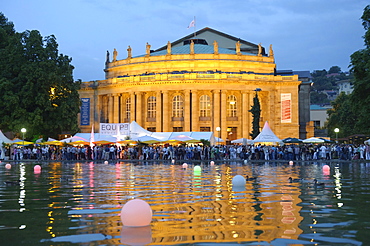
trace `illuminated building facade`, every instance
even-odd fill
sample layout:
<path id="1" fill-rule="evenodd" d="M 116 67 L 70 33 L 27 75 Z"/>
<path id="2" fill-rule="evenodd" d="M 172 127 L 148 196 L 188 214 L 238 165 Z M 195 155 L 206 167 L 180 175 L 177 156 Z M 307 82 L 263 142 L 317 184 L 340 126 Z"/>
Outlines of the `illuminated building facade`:
<path id="1" fill-rule="evenodd" d="M 82 132 L 90 132 L 93 123 L 97 132 L 100 123 L 128 123 L 135 121 L 145 129 L 155 132 L 188 132 L 211 131 L 223 139 L 230 140 L 241 138 L 250 138 L 250 133 L 252 129 L 252 116 L 249 111 L 253 103 L 253 99 L 257 92 L 261 106 L 261 128 L 266 120 L 272 129 L 279 138 L 292 137 L 299 137 L 304 138 L 307 133 L 306 126 L 309 120 L 301 117 L 298 113 L 304 103 L 309 113 L 309 101 L 299 98 L 309 98 L 309 91 L 297 74 L 291 71 L 277 72 L 272 45 L 267 53 L 264 47 L 228 35 L 210 28 L 206 28 L 155 50 L 151 50 L 151 46 L 147 42 L 145 54 L 133 57 L 130 45 L 127 50 L 127 56 L 123 59 L 117 59 L 118 53 L 115 49 L 111 58 L 107 51 L 105 73 L 105 80 L 83 82 L 79 92 L 83 104 L 80 117 L 80 127 Z"/>

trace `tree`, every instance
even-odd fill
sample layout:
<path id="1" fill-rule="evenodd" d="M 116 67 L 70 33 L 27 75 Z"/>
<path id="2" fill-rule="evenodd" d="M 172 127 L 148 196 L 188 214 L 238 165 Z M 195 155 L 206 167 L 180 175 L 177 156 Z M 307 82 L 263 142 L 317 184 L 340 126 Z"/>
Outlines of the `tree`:
<path id="1" fill-rule="evenodd" d="M 328 74 L 330 74 L 339 73 L 337 74 L 341 73 L 341 68 L 338 66 L 333 66 L 329 69 Z"/>
<path id="2" fill-rule="evenodd" d="M 353 109 L 358 119 L 352 127 L 359 133 L 370 134 L 370 120 L 369 122 L 370 114 L 370 51 L 370 5 L 365 7 L 364 12 L 361 18 L 363 27 L 366 31 L 364 36 L 365 48 L 355 52 L 351 56 L 351 62 L 350 66 L 352 74 L 354 75 L 353 90 L 351 98 L 351 102 L 353 106 Z"/>
<path id="3" fill-rule="evenodd" d="M 352 107 L 351 100 L 350 102 L 351 96 L 347 95 L 343 92 L 332 102 L 331 101 L 332 108 L 327 110 L 328 116 L 329 116 L 326 127 L 330 136 L 333 137 L 335 136 L 334 129 L 339 127 L 340 131 L 339 134 L 342 136 L 347 136 L 357 133 L 353 127 L 357 120 L 357 117 Z"/>
<path id="4" fill-rule="evenodd" d="M 43 38 L 38 31 L 34 30 L 20 33 L 15 32 L 12 23 L 7 21 L 4 15 L 0 12 L 0 58 L 0 90 L 2 93 L 0 96 L 0 114 L 3 118 L 0 122 L 0 129 L 7 131 L 19 132 L 22 127 L 27 128 L 27 136 L 42 135 L 55 137 L 60 133 L 64 131 L 75 132 L 78 130 L 77 117 L 79 110 L 80 103 L 78 91 L 80 84 L 79 82 L 74 82 L 72 74 L 74 68 L 70 63 L 72 59 L 67 56 L 58 53 L 58 46 L 56 39 L 53 35 Z"/>
<path id="5" fill-rule="evenodd" d="M 253 100 L 253 105 L 252 105 L 250 110 L 248 111 L 252 113 L 253 120 L 252 121 L 252 131 L 250 135 L 252 138 L 253 139 L 257 137 L 259 135 L 260 131 L 260 124 L 259 126 L 260 120 L 260 113 L 261 115 L 260 103 L 258 97 L 258 93 L 256 90 L 256 94 Z"/>

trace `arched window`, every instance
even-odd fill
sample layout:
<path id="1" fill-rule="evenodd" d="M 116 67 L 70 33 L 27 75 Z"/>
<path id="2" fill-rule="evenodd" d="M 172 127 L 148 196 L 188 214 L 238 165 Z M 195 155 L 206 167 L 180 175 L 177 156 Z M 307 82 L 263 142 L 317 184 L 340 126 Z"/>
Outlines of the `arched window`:
<path id="1" fill-rule="evenodd" d="M 172 101 L 172 117 L 183 117 L 183 98 L 179 95 L 178 95 L 174 97 Z"/>
<path id="2" fill-rule="evenodd" d="M 156 97 L 152 96 L 150 96 L 147 100 L 147 117 L 150 118 L 155 118 L 156 116 Z"/>
<path id="3" fill-rule="evenodd" d="M 130 97 L 126 99 L 125 106 L 125 117 L 127 122 L 131 122 L 131 99 Z"/>
<path id="4" fill-rule="evenodd" d="M 210 97 L 207 95 L 202 95 L 199 102 L 200 104 L 200 117 L 210 117 L 211 107 Z"/>
<path id="5" fill-rule="evenodd" d="M 227 99 L 227 117 L 236 117 L 237 115 L 237 100 L 235 96 L 233 95 L 229 95 Z"/>

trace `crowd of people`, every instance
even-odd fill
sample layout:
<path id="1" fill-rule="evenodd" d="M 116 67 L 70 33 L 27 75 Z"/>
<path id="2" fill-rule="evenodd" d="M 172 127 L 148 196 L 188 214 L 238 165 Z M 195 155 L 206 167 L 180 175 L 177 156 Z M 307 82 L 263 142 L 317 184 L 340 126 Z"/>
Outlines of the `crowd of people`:
<path id="1" fill-rule="evenodd" d="M 49 145 L 18 148 L 13 147 L 9 149 L 7 155 L 9 159 L 18 160 L 30 159 L 39 160 L 116 160 L 120 159 L 125 160 L 173 160 L 242 160 L 312 160 L 327 159 L 325 160 L 336 159 L 346 160 L 359 159 L 370 160 L 370 145 L 334 144 L 324 144 L 316 145 L 310 144 L 292 145 L 275 146 L 265 145 L 221 145 L 213 146 L 191 145 L 177 145 L 179 146 L 165 145 L 123 146 L 109 145 L 91 146 L 69 146 L 65 147 L 59 146 L 47 146 Z"/>

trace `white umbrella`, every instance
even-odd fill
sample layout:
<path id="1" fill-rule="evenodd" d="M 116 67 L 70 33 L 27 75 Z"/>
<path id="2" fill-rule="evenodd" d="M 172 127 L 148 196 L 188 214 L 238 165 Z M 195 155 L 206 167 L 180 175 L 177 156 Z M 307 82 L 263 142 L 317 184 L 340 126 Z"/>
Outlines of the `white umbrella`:
<path id="1" fill-rule="evenodd" d="M 253 144 L 253 140 L 252 140 L 245 138 L 239 138 L 241 139 L 232 140 L 231 143 L 242 143 L 244 145 L 249 144 Z"/>
<path id="2" fill-rule="evenodd" d="M 305 143 L 324 143 L 325 141 L 325 140 L 318 138 L 313 137 L 306 139 L 301 142 Z"/>

